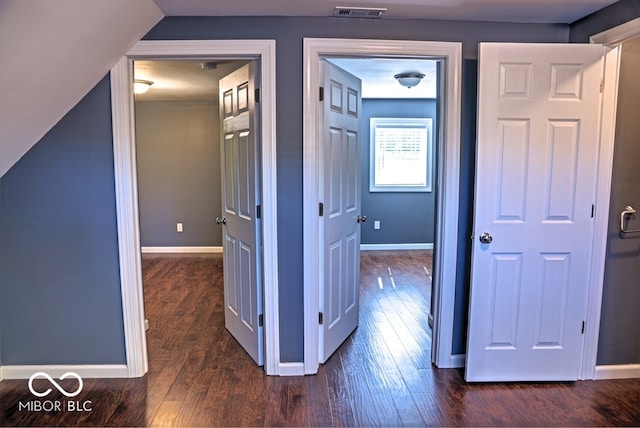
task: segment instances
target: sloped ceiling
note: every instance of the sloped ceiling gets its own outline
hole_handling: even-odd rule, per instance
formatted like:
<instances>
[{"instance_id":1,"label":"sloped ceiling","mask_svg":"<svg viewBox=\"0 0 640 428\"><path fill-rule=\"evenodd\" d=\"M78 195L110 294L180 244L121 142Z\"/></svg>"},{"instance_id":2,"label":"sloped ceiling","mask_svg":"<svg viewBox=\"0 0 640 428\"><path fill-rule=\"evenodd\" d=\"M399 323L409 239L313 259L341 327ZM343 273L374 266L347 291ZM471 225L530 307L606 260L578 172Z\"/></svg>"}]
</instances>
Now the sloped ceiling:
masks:
<instances>
[{"instance_id":1,"label":"sloped ceiling","mask_svg":"<svg viewBox=\"0 0 640 428\"><path fill-rule=\"evenodd\" d=\"M0 148L0 178L73 107L77 104L131 46L165 16L152 0L0 0Z\"/></svg>"}]
</instances>

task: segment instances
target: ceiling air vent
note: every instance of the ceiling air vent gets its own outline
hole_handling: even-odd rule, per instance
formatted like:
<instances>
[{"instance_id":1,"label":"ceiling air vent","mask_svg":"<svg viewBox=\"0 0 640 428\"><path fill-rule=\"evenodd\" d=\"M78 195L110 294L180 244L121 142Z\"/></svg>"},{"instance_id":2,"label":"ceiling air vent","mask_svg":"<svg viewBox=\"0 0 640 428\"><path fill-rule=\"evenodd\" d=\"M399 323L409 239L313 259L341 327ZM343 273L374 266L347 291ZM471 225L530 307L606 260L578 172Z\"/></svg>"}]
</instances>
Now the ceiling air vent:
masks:
<instances>
[{"instance_id":1,"label":"ceiling air vent","mask_svg":"<svg viewBox=\"0 0 640 428\"><path fill-rule=\"evenodd\" d=\"M343 17L360 18L380 18L387 9L385 8L376 8L354 7L336 7L334 11L333 16Z\"/></svg>"}]
</instances>

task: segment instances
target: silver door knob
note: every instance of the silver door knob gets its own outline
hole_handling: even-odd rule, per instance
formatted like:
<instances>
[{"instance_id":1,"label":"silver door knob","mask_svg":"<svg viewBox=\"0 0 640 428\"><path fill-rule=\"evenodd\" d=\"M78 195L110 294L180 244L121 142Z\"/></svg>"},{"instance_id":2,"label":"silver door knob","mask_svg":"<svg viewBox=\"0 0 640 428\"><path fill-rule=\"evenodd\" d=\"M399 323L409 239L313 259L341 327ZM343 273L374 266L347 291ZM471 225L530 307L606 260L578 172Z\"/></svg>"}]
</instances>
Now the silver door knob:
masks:
<instances>
[{"instance_id":1,"label":"silver door knob","mask_svg":"<svg viewBox=\"0 0 640 428\"><path fill-rule=\"evenodd\" d=\"M366 216L362 215L358 215L357 217L357 221L358 223L362 223L366 222L367 218Z\"/></svg>"},{"instance_id":2,"label":"silver door knob","mask_svg":"<svg viewBox=\"0 0 640 428\"><path fill-rule=\"evenodd\" d=\"M216 224L219 224L226 225L226 218L224 217L222 218L216 218Z\"/></svg>"},{"instance_id":3,"label":"silver door knob","mask_svg":"<svg viewBox=\"0 0 640 428\"><path fill-rule=\"evenodd\" d=\"M493 238L492 238L491 234L487 233L488 232L484 232L480 234L479 239L481 243L485 244L489 244L491 243Z\"/></svg>"}]
</instances>

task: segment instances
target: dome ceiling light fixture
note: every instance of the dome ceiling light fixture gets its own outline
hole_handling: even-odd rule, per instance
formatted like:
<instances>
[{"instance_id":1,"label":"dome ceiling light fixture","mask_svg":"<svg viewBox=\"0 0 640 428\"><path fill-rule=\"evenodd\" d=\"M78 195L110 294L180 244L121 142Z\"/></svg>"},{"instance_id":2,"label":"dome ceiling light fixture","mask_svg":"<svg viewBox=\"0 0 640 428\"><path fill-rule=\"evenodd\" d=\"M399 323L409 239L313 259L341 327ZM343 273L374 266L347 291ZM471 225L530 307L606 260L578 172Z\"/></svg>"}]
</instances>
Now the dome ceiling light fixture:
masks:
<instances>
[{"instance_id":1,"label":"dome ceiling light fixture","mask_svg":"<svg viewBox=\"0 0 640 428\"><path fill-rule=\"evenodd\" d=\"M405 72L394 75L394 77L398 82L401 85L408 88L411 88L418 85L425 76L423 73L415 72Z\"/></svg>"},{"instance_id":2,"label":"dome ceiling light fixture","mask_svg":"<svg viewBox=\"0 0 640 428\"><path fill-rule=\"evenodd\" d=\"M135 79L134 82L134 94L141 94L147 92L151 86L154 82L152 81L139 79Z\"/></svg>"}]
</instances>

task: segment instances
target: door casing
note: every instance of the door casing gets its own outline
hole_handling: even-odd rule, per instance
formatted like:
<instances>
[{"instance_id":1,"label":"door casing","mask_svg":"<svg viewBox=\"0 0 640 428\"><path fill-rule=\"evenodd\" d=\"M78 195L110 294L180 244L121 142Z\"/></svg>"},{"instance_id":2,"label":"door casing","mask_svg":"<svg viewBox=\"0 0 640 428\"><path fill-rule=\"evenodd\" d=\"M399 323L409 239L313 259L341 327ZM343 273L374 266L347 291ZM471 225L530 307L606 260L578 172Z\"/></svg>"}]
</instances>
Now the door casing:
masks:
<instances>
[{"instance_id":1,"label":"door casing","mask_svg":"<svg viewBox=\"0 0 640 428\"><path fill-rule=\"evenodd\" d=\"M265 345L265 372L270 375L281 375L277 289L278 280L276 166L275 40L186 40L182 41L138 41L111 70L112 113L114 146L114 163L118 233L127 372L129 377L141 377L147 372L148 364L144 315L143 289L140 250L140 230L139 226L135 145L135 127L133 109L133 59L257 59L261 69L260 77L261 99L260 136L262 151L262 190L264 313Z\"/></svg>"},{"instance_id":2,"label":"door casing","mask_svg":"<svg viewBox=\"0 0 640 428\"><path fill-rule=\"evenodd\" d=\"M601 379L626 377L618 366L610 370L605 366L597 367L597 357L604 278L604 270L607 251L608 232L609 205L612 182L613 162L620 56L620 46L623 42L640 36L640 17L590 37L590 42L602 44L606 46L602 113L601 122L601 141L600 156L597 174L598 174L594 239L592 265L587 317L586 333L582 369L582 379Z\"/></svg>"},{"instance_id":3,"label":"door casing","mask_svg":"<svg viewBox=\"0 0 640 428\"><path fill-rule=\"evenodd\" d=\"M343 39L323 39L305 38L303 42L304 84L304 146L303 167L304 173L303 218L305 234L304 259L304 374L312 374L318 371L319 324L318 319L320 292L319 276L320 224L318 213L319 192L320 186L318 144L319 126L318 122L319 90L319 63L322 58L334 56L365 57L410 57L416 59L443 60L445 64L442 78L445 83L443 90L444 99L441 123L442 136L439 142L438 179L440 196L438 204L435 251L439 253L438 264L434 269L436 275L434 282L435 314L433 332L432 361L439 367L459 367L465 358L452 355L455 270L457 256L460 141L460 115L462 44L457 42L432 42L397 40Z\"/></svg>"}]
</instances>

